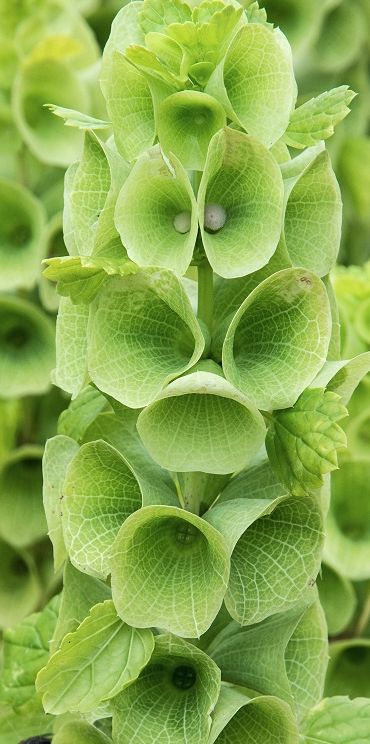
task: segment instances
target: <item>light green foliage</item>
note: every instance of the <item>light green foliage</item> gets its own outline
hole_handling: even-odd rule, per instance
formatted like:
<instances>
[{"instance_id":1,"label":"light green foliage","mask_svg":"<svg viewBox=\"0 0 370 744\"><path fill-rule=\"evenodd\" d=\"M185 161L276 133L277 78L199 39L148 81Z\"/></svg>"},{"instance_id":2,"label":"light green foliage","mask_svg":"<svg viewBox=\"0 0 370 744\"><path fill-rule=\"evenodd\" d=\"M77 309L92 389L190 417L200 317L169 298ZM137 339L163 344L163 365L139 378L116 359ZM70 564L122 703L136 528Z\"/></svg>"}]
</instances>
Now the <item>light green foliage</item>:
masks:
<instances>
[{"instance_id":1,"label":"light green foliage","mask_svg":"<svg viewBox=\"0 0 370 744\"><path fill-rule=\"evenodd\" d=\"M148 663L154 647L154 638L149 629L137 630L124 624L117 615L112 601L108 599L105 603L96 605L75 632L64 637L60 650L50 658L46 667L39 673L36 684L37 689L43 696L43 704L46 712L58 714L68 711L78 711L84 713L94 710L99 702L114 697L126 686L138 677L143 667ZM92 677L95 685L90 686Z\"/></svg>"},{"instance_id":2,"label":"light green foliage","mask_svg":"<svg viewBox=\"0 0 370 744\"><path fill-rule=\"evenodd\" d=\"M0 627L42 606L57 586L65 562L59 612L49 624L49 608L5 635L4 669L0 684L0 744L16 744L37 734L60 744L294 744L338 744L337 720L356 718L356 702L322 701L329 654L327 618L330 633L368 633L368 584L352 587L350 580L369 580L366 429L370 331L368 270L330 277L339 250L342 213L341 195L325 144L346 114L365 68L316 84L309 71L323 48L322 66L331 71L341 48L345 65L355 57L338 32L338 19L348 17L349 0L299 4L297 0L266 0L266 8L248 0L139 0L100 4L100 0L42 0L35 9L25 0L11 13L0 0L7 32L0 58L9 55L0 75L1 153L5 152L3 234L27 227L27 262L11 262L12 246L2 249L11 268L0 303L0 393L9 397L46 390L52 365L52 321L5 293L12 289L38 288L47 312L58 310L56 366L52 380L72 398L55 427L62 405L52 394L41 406L36 427L25 400L18 413L5 404L0 445L0 506L1 526ZM334 642L325 693L367 695L368 638ZM44 504L57 572L53 578L51 555L44 556L45 545L31 476L23 476L24 442L43 444L49 435L44 457ZM344 179L359 170L358 185L350 194L365 218L367 201L362 192L366 175L359 148L342 159L337 132L330 147ZM303 85L298 103L291 46L278 26L279 12L285 12ZM101 40L117 10L100 65L93 35L77 12L83 8ZM356 101L352 127L353 140L362 132L365 105ZM356 29L365 17L363 0L358 0L348 28ZM23 327L35 325L26 367ZM344 424L350 444L338 424L349 406L355 421ZM68 165L64 183L63 235L61 223L62 171ZM41 280L35 255L47 267ZM17 465L16 488L8 472ZM6 186L21 176L23 186ZM41 162L55 164L47 173Z\"/></svg>"},{"instance_id":3,"label":"light green foliage","mask_svg":"<svg viewBox=\"0 0 370 744\"><path fill-rule=\"evenodd\" d=\"M229 574L229 557L226 544L221 534L198 516L171 506L148 506L136 512L122 526L112 549L113 555L111 562L113 598L119 615L127 622L138 627L158 626L184 637L198 637L208 629L220 608L227 586ZM145 592L140 591L145 584Z\"/></svg>"},{"instance_id":4,"label":"light green foliage","mask_svg":"<svg viewBox=\"0 0 370 744\"><path fill-rule=\"evenodd\" d=\"M125 405L139 409L150 402L170 380L189 369L201 356L204 346L204 339L187 297L175 275L167 271L149 269L134 276L112 280L97 297L93 306L88 338L88 366L91 379L100 389ZM121 333L116 333L117 323Z\"/></svg>"},{"instance_id":5,"label":"light green foliage","mask_svg":"<svg viewBox=\"0 0 370 744\"><path fill-rule=\"evenodd\" d=\"M323 744L366 744L369 735L370 725L370 706L368 698L358 698L350 701L349 697L339 696L325 699L311 711L304 723L303 736L303 744L316 744L318 739Z\"/></svg>"},{"instance_id":6,"label":"light green foliage","mask_svg":"<svg viewBox=\"0 0 370 744\"><path fill-rule=\"evenodd\" d=\"M35 696L35 681L38 671L47 663L50 651L49 644L55 628L60 601L60 597L56 596L41 612L30 615L15 627L4 631L4 662L0 687L0 703L7 703L18 707L32 700Z\"/></svg>"},{"instance_id":7,"label":"light green foliage","mask_svg":"<svg viewBox=\"0 0 370 744\"><path fill-rule=\"evenodd\" d=\"M216 703L220 688L220 671L210 658L194 646L179 638L169 635L159 635L156 639L154 652L149 665L142 673L136 683L126 689L112 702L113 712L113 738L119 744L148 744L165 737L174 744L183 744L185 735L188 744L196 744L207 739L211 723L210 714Z\"/></svg>"},{"instance_id":8,"label":"light green foliage","mask_svg":"<svg viewBox=\"0 0 370 744\"><path fill-rule=\"evenodd\" d=\"M324 285L315 275L302 269L288 269L276 273L260 284L241 305L228 328L223 348L223 367L227 379L243 392L255 405L264 410L285 408L294 404L299 396L315 376L324 363L329 344L331 323L329 303ZM289 327L289 341L286 333Z\"/></svg>"},{"instance_id":9,"label":"light green foliage","mask_svg":"<svg viewBox=\"0 0 370 744\"><path fill-rule=\"evenodd\" d=\"M142 440L151 455L162 467L181 472L196 471L215 473L231 473L241 469L247 465L263 444L265 433L265 425L259 412L229 383L218 375L200 371L178 379L172 383L140 414L137 425ZM162 427L165 420L167 427Z\"/></svg>"},{"instance_id":10,"label":"light green foliage","mask_svg":"<svg viewBox=\"0 0 370 744\"><path fill-rule=\"evenodd\" d=\"M260 268L269 261L278 243L281 230L283 203L283 184L277 163L265 147L253 138L231 129L227 128L215 134L210 143L206 163L199 190L199 219L205 251L212 267L217 274L227 278L246 275ZM204 220L204 209L211 204L220 204L226 211L226 221L224 226L214 234L206 231Z\"/></svg>"},{"instance_id":11,"label":"light green foliage","mask_svg":"<svg viewBox=\"0 0 370 744\"><path fill-rule=\"evenodd\" d=\"M339 395L333 392L315 388L304 391L292 408L274 413L266 441L266 445L270 460L277 473L293 495L302 496L323 486L323 475L338 468L338 459L337 450L346 447L346 436L337 422L347 415L347 411L341 403Z\"/></svg>"},{"instance_id":12,"label":"light green foliage","mask_svg":"<svg viewBox=\"0 0 370 744\"><path fill-rule=\"evenodd\" d=\"M238 744L241 740L246 744L295 744L298 736L297 728L292 711L286 703L273 696L264 696L250 697L251 693L239 687L223 683L219 699L212 717L212 726L210 734L210 744Z\"/></svg>"}]
</instances>

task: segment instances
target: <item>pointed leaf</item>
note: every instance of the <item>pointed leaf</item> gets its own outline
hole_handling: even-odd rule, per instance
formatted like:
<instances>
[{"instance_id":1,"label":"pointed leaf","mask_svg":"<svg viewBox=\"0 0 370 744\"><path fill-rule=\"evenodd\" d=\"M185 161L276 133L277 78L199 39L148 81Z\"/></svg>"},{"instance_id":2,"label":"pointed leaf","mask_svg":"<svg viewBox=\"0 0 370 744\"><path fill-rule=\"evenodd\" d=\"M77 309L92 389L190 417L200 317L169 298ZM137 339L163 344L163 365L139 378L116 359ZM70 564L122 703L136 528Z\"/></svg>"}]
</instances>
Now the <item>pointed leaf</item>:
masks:
<instances>
[{"instance_id":1,"label":"pointed leaf","mask_svg":"<svg viewBox=\"0 0 370 744\"><path fill-rule=\"evenodd\" d=\"M90 303L94 298L106 281L108 277L114 275L123 276L138 272L138 267L132 262L123 256L121 260L113 260L96 257L84 256L66 256L61 258L52 258L45 261L47 268L43 271L46 277L57 282L58 293L63 296L70 297L74 304Z\"/></svg>"},{"instance_id":2,"label":"pointed leaf","mask_svg":"<svg viewBox=\"0 0 370 744\"><path fill-rule=\"evenodd\" d=\"M225 278L229 278L249 274L265 265L273 255L280 237L283 217L283 185L280 170L275 160L265 147L253 138L226 127L212 138L208 151L207 160L198 195L199 219L205 251L214 271ZM224 215L222 226L212 229L212 208L221 211Z\"/></svg>"},{"instance_id":3,"label":"pointed leaf","mask_svg":"<svg viewBox=\"0 0 370 744\"><path fill-rule=\"evenodd\" d=\"M100 702L114 697L126 686L134 681L149 661L154 647L153 633L148 629L137 630L124 624L117 615L112 601L108 600L102 604L95 605L91 610L89 615L74 632L67 635L62 642L60 650L55 653L38 675L36 685L37 691L43 695L43 703L46 713L61 714L68 711L78 711L84 713L93 711Z\"/></svg>"},{"instance_id":4,"label":"pointed leaf","mask_svg":"<svg viewBox=\"0 0 370 744\"><path fill-rule=\"evenodd\" d=\"M331 314L326 289L316 275L302 269L287 269L278 272L265 280L249 295L235 315L227 332L223 348L223 366L226 378L246 395L251 402L264 410L285 408L294 404L299 396L314 378L324 363L329 345L331 329ZM289 339L286 331L289 324Z\"/></svg>"},{"instance_id":5,"label":"pointed leaf","mask_svg":"<svg viewBox=\"0 0 370 744\"><path fill-rule=\"evenodd\" d=\"M349 104L356 95L346 84L323 93L299 106L292 114L284 139L289 146L301 149L312 145L321 140L325 140L333 135L335 126L350 113Z\"/></svg>"},{"instance_id":6,"label":"pointed leaf","mask_svg":"<svg viewBox=\"0 0 370 744\"><path fill-rule=\"evenodd\" d=\"M91 130L102 129L107 129L111 127L111 123L88 115L79 111L62 107L54 104L47 104L47 106L53 114L63 119L66 126L76 127L83 130L87 129Z\"/></svg>"}]
</instances>

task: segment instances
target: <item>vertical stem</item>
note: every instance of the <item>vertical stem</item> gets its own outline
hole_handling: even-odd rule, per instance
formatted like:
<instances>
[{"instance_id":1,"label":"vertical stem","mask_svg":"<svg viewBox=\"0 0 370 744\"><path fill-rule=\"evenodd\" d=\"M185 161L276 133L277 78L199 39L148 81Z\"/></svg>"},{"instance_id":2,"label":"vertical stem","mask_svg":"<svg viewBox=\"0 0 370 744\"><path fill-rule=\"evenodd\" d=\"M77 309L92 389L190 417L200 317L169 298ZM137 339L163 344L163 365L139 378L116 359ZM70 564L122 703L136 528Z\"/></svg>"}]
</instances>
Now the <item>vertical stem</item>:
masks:
<instances>
[{"instance_id":1,"label":"vertical stem","mask_svg":"<svg viewBox=\"0 0 370 744\"><path fill-rule=\"evenodd\" d=\"M204 260L198 265L198 316L199 320L203 321L211 334L212 330L213 314L213 271L206 257Z\"/></svg>"}]
</instances>

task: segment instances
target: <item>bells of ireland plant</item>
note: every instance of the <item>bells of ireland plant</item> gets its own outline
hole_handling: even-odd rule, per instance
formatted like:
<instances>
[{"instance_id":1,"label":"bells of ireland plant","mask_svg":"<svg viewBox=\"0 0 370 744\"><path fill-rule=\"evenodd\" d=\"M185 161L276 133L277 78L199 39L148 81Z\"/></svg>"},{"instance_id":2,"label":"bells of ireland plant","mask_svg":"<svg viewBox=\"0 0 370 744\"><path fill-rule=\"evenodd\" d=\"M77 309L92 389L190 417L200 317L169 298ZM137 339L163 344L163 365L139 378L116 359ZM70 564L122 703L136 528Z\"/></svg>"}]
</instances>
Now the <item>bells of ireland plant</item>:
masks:
<instances>
[{"instance_id":1,"label":"bells of ireland plant","mask_svg":"<svg viewBox=\"0 0 370 744\"><path fill-rule=\"evenodd\" d=\"M366 358L341 359L336 305L329 274L338 253L341 228L341 197L324 141L348 112L351 90L328 91L296 108L297 90L288 40L255 3L242 5L235 0L204 0L200 2L142 0L125 4L114 19L103 57L101 87L108 113L107 123L68 109L54 109L73 128L86 130L81 158L69 167L65 181L63 225L67 256L50 251L44 262L45 281L56 282L59 295L54 383L72 396L69 408L60 416L58 433L47 442L43 461L44 507L57 570L64 566L63 588L57 619L48 631L49 649L29 671L43 731L53 732L56 744L237 744L311 744L317 740L338 744L349 726L357 743L370 738L370 702L338 695L323 699L329 654L327 622L320 600L331 609L329 578L364 578L359 567L368 547L364 544L351 565L342 551L352 508L343 509L347 475L334 474L334 503L324 577L318 589L333 471L347 442L341 424L351 394L368 368ZM14 480L10 460L1 476L21 508L24 486L22 469ZM14 382L13 359L22 348L8 351L6 371ZM7 651L6 680L10 688L16 665ZM23 550L29 537L20 534L10 550ZM20 311L3 300L8 322ZM357 481L366 481L366 463L358 463ZM44 623L46 608L32 623Z\"/></svg>"}]
</instances>

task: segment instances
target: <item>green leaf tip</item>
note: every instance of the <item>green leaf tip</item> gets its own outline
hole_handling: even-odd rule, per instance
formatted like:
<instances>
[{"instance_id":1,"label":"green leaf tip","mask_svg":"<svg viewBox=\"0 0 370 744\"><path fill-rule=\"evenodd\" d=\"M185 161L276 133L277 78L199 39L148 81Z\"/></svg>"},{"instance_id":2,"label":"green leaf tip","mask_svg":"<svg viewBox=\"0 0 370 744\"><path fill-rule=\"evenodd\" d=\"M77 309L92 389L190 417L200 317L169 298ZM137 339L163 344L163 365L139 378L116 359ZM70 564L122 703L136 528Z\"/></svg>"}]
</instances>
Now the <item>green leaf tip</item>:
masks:
<instances>
[{"instance_id":1,"label":"green leaf tip","mask_svg":"<svg viewBox=\"0 0 370 744\"><path fill-rule=\"evenodd\" d=\"M346 84L323 93L299 106L293 113L284 137L286 144L299 150L315 144L321 140L326 140L334 134L335 126L345 118L350 112L349 105L356 95Z\"/></svg>"},{"instance_id":2,"label":"green leaf tip","mask_svg":"<svg viewBox=\"0 0 370 744\"><path fill-rule=\"evenodd\" d=\"M337 422L347 416L348 413L338 394L322 389L310 389L303 392L292 408L274 412L266 440L266 447L272 466L293 495L302 496L323 486L323 475L338 468L338 458L337 451L346 447L346 436Z\"/></svg>"},{"instance_id":3,"label":"green leaf tip","mask_svg":"<svg viewBox=\"0 0 370 744\"><path fill-rule=\"evenodd\" d=\"M55 104L45 103L44 106L53 114L63 119L66 126L73 127L84 130L89 129L94 130L98 129L99 130L108 129L111 127L111 123L91 116L76 110L62 107Z\"/></svg>"}]
</instances>

